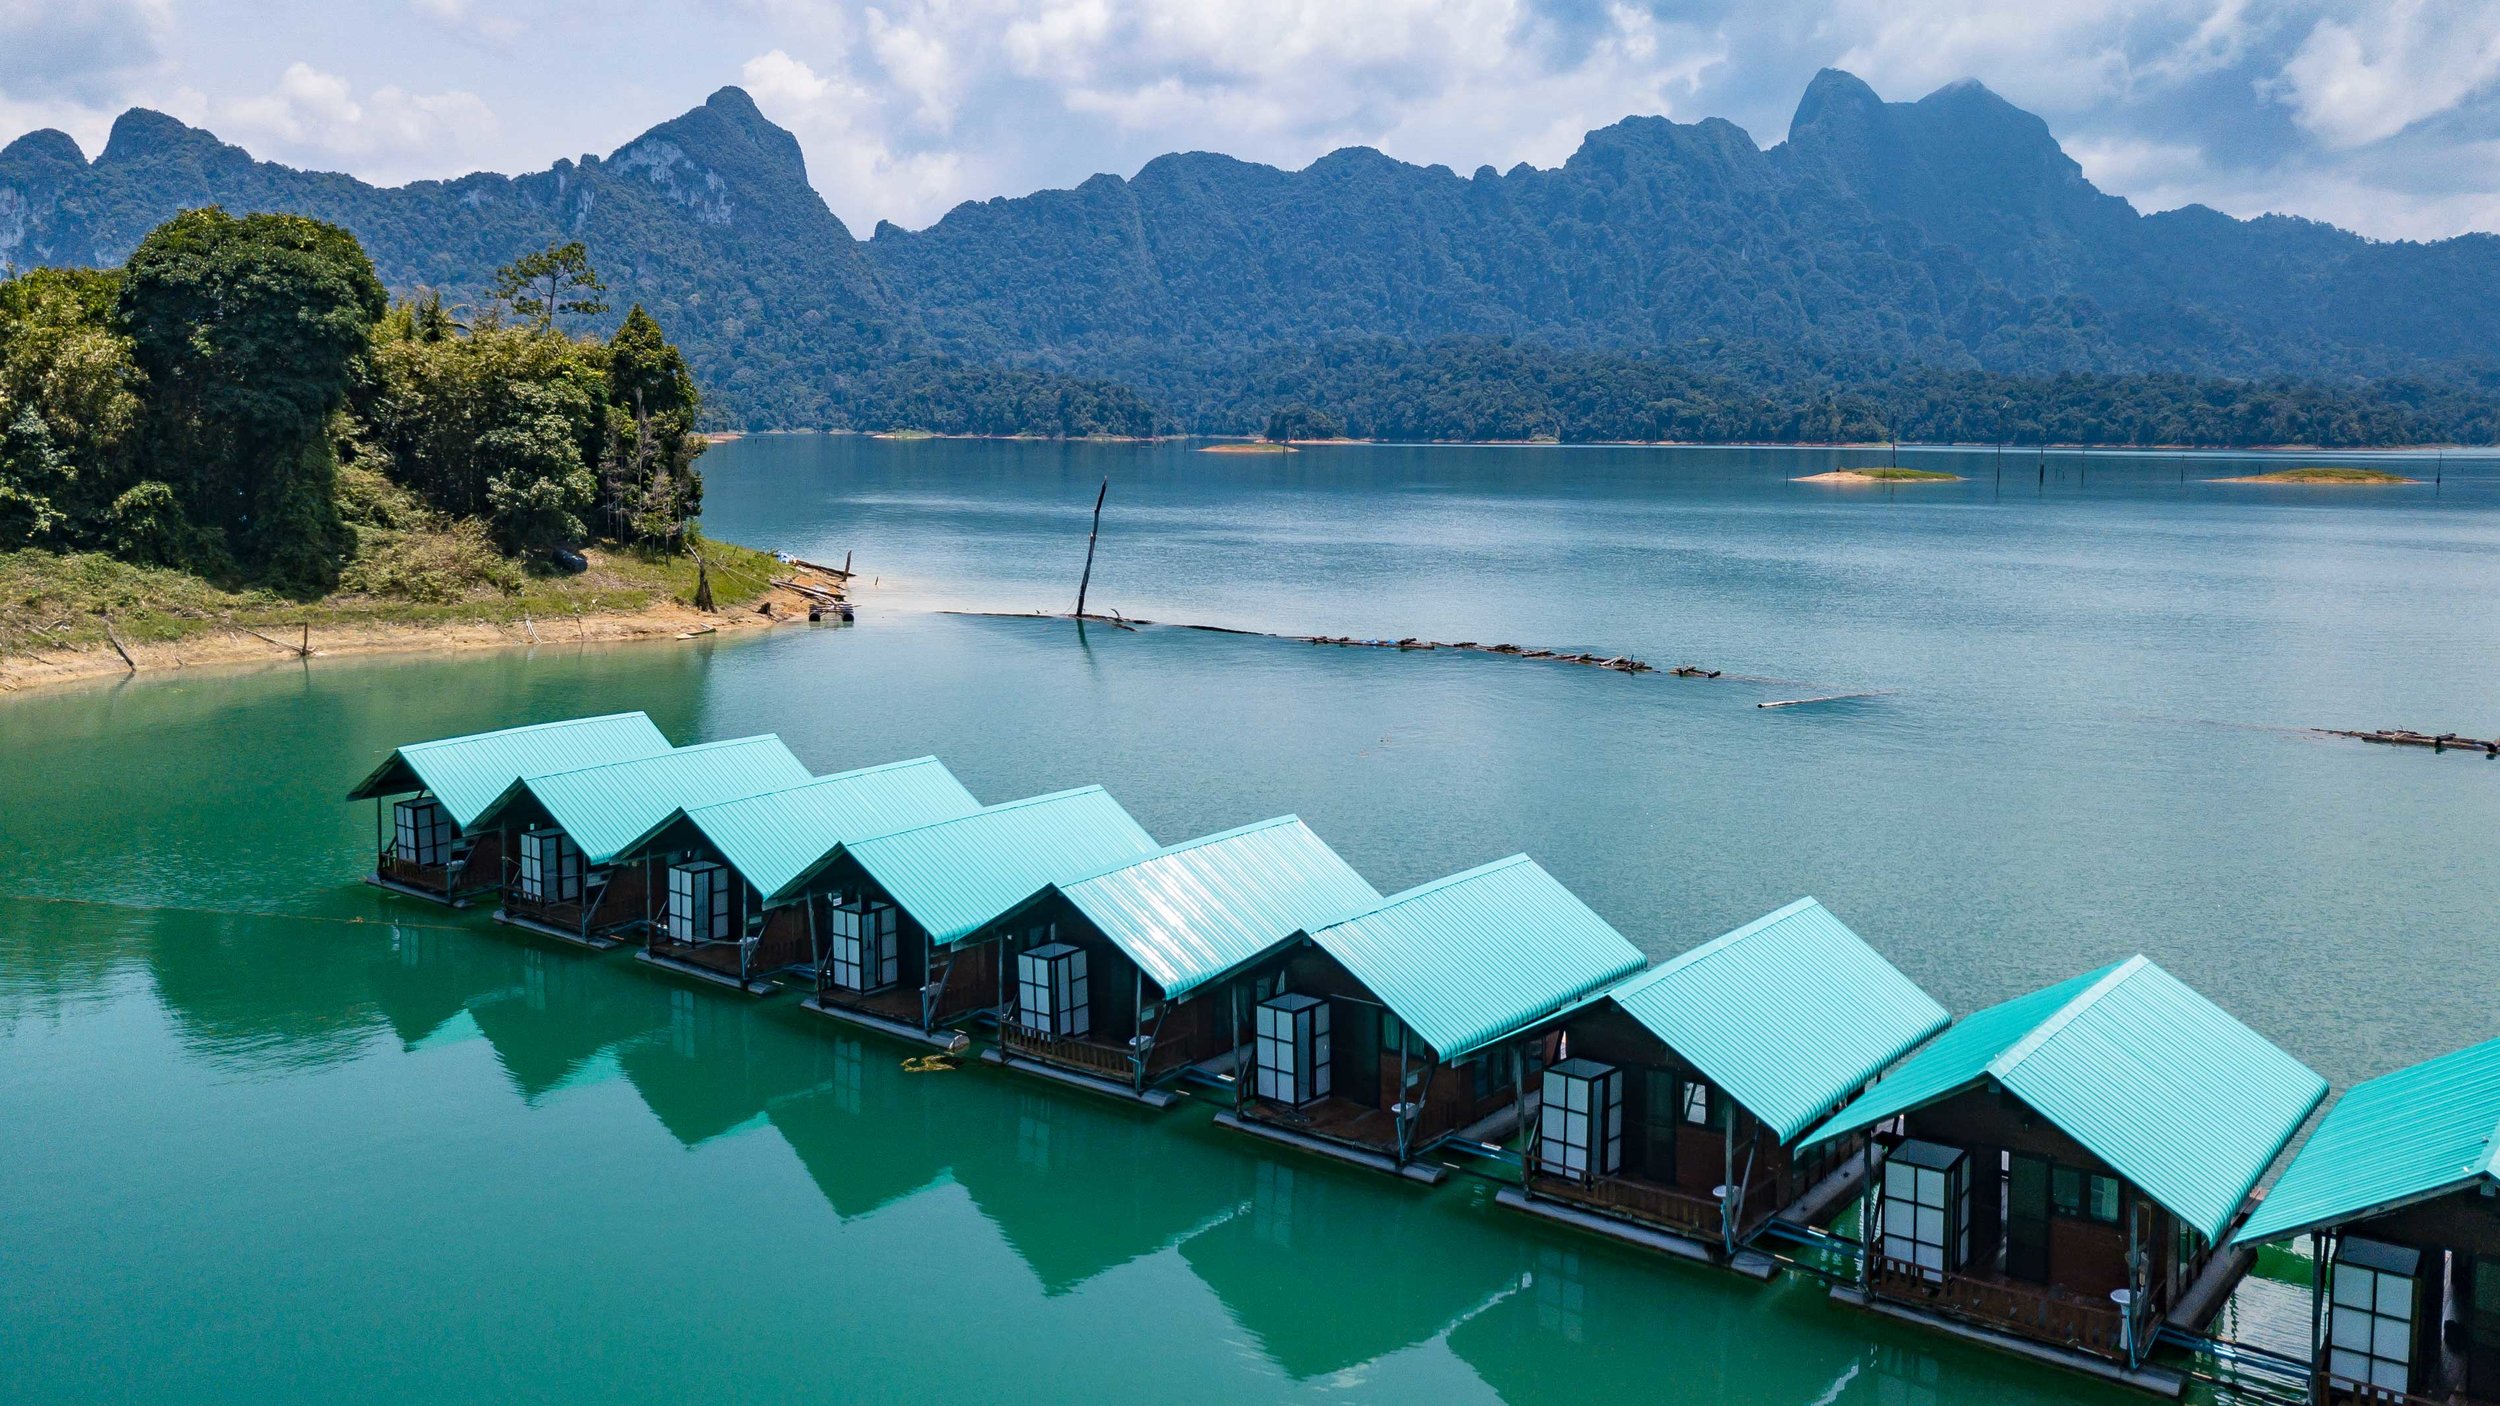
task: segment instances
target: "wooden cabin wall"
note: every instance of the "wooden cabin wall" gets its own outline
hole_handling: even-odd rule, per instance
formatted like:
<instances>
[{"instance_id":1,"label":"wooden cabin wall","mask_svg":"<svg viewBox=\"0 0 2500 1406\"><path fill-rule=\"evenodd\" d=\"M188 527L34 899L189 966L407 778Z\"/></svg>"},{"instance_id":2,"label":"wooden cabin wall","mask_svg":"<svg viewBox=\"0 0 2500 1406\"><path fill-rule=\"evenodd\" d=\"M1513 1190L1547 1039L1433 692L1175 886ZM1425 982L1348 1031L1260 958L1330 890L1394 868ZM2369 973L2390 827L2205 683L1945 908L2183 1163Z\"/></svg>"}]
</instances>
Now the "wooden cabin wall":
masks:
<instances>
[{"instance_id":1,"label":"wooden cabin wall","mask_svg":"<svg viewBox=\"0 0 2500 1406\"><path fill-rule=\"evenodd\" d=\"M2151 1209L2141 1246L2148 1256L2144 1282L2159 1286L2173 1271L2175 1220L2098 1156L2008 1093L1975 1088L1907 1115L1909 1137L1965 1148L1971 1153L1973 1207L1970 1270L1999 1273L1998 1246L2005 1230L1999 1200L2003 1179L1998 1168L2000 1151L2043 1157L2058 1165L2116 1177L2121 1187L2121 1214L2116 1225L2052 1214L2048 1225L2049 1284L2096 1300L2127 1284L2128 1227L2138 1201Z\"/></svg>"},{"instance_id":2,"label":"wooden cabin wall","mask_svg":"<svg viewBox=\"0 0 2500 1406\"><path fill-rule=\"evenodd\" d=\"M1652 1166L1650 1128L1647 1116L1653 1079L1697 1078L1709 1083L1707 1076L1631 1016L1610 1002L1594 1006L1566 1026L1568 1055L1616 1066L1624 1072L1625 1125L1624 1140L1625 1170L1650 1182L1708 1198L1729 1176L1725 1139L1717 1128L1683 1122L1678 1106L1671 1110L1672 1167ZM1748 1154L1752 1159L1751 1184L1771 1189L1779 1206L1794 1198L1793 1155L1740 1103L1735 1105L1735 1175L1745 1177ZM1729 1096L1712 1082L1713 1099Z\"/></svg>"},{"instance_id":3,"label":"wooden cabin wall","mask_svg":"<svg viewBox=\"0 0 2500 1406\"><path fill-rule=\"evenodd\" d=\"M506 848L501 830L490 828L476 834L461 879L462 884L501 884L505 878L503 865Z\"/></svg>"},{"instance_id":4,"label":"wooden cabin wall","mask_svg":"<svg viewBox=\"0 0 2500 1406\"><path fill-rule=\"evenodd\" d=\"M651 875L656 861L646 860L619 864L607 870L607 881L587 918L586 926L594 932L643 920L648 909L655 922L662 916L657 906L665 903L665 887L654 888Z\"/></svg>"},{"instance_id":5,"label":"wooden cabin wall","mask_svg":"<svg viewBox=\"0 0 2500 1406\"><path fill-rule=\"evenodd\" d=\"M812 965L814 957L809 921L809 903L800 903L767 910L751 962L756 971L770 971L793 965Z\"/></svg>"},{"instance_id":6,"label":"wooden cabin wall","mask_svg":"<svg viewBox=\"0 0 2500 1406\"><path fill-rule=\"evenodd\" d=\"M1432 1133L1464 1126L1514 1102L1518 1090L1508 1086L1510 1056L1505 1048L1483 1053L1477 1058L1499 1060L1504 1087L1493 1088L1481 1097L1476 1093L1474 1064L1437 1066L1423 1091L1424 1114L1420 1126ZM1285 991L1367 1003L1374 1011L1385 1009L1378 997L1328 954L1312 945L1296 949L1284 964ZM1402 1098L1400 1060L1394 1043L1382 1044L1372 1085L1376 1106L1385 1109ZM1422 1070L1433 1055L1411 1031L1407 1071Z\"/></svg>"},{"instance_id":7,"label":"wooden cabin wall","mask_svg":"<svg viewBox=\"0 0 2500 1406\"><path fill-rule=\"evenodd\" d=\"M2473 1189L2405 1207L2389 1214L2341 1227L2346 1235L2402 1245L2426 1251L2454 1250L2500 1260L2500 1197L2488 1197Z\"/></svg>"}]
</instances>

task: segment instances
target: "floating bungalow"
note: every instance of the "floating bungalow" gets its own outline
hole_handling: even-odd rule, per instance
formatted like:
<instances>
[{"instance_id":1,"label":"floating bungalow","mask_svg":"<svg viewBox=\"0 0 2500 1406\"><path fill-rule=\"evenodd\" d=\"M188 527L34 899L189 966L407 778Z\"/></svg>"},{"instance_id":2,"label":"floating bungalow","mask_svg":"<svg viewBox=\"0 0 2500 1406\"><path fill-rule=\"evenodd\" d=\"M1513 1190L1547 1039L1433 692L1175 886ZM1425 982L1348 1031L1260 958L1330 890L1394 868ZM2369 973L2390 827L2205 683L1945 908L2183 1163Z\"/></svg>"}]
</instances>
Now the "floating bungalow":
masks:
<instances>
[{"instance_id":1,"label":"floating bungalow","mask_svg":"<svg viewBox=\"0 0 2500 1406\"><path fill-rule=\"evenodd\" d=\"M498 829L505 877L497 921L594 948L617 947L619 930L648 923L655 903L653 861L624 856L667 817L683 809L803 783L810 773L776 736L767 735L685 747L637 759L525 776L515 781L479 815L476 825Z\"/></svg>"},{"instance_id":2,"label":"floating bungalow","mask_svg":"<svg viewBox=\"0 0 2500 1406\"><path fill-rule=\"evenodd\" d=\"M1557 1061L1542 1071L1538 1116L1524 1150L1522 1186L1500 1194L1504 1204L1691 1257L1729 1262L1767 1278L1774 1261L1739 1250L1777 1215L1809 1223L1846 1204L1860 1132L1800 1149L1800 1139L1899 1057L1946 1026L1949 1013L1819 903L1807 897L1587 999L1546 1025L1557 1037Z\"/></svg>"},{"instance_id":3,"label":"floating bungalow","mask_svg":"<svg viewBox=\"0 0 2500 1406\"><path fill-rule=\"evenodd\" d=\"M373 799L376 804L376 862L366 882L403 894L457 906L501 886L504 865L498 832L477 830L481 815L519 778L651 756L670 751L672 746L643 712L632 712L525 726L412 744L397 749L346 796L349 800Z\"/></svg>"},{"instance_id":4,"label":"floating bungalow","mask_svg":"<svg viewBox=\"0 0 2500 1406\"><path fill-rule=\"evenodd\" d=\"M1521 1035L1565 1007L1641 968L1642 954L1534 861L1522 854L1408 890L1354 917L1306 931L1253 986L1255 1045L1250 1079L1236 1081L1237 1108L1217 1121L1244 1131L1427 1182L1442 1180L1444 1169L1415 1164L1416 1155L1455 1135L1481 1141L1504 1137L1514 1125L1522 1081L1531 1073Z\"/></svg>"},{"instance_id":5,"label":"floating bungalow","mask_svg":"<svg viewBox=\"0 0 2500 1406\"><path fill-rule=\"evenodd\" d=\"M1867 1157L1881 1162L1860 1191L1859 1224L1866 1244L1857 1285L1836 1288L1835 1296L2137 1386L2176 1394L2178 1375L2143 1365L2165 1323L2194 1331L2227 1296L2244 1263L2214 1252L2229 1240L2253 1186L2326 1093L2322 1078L2140 955L1972 1015L1932 1040L1806 1139L1809 1145L1873 1131Z\"/></svg>"},{"instance_id":6,"label":"floating bungalow","mask_svg":"<svg viewBox=\"0 0 2500 1406\"><path fill-rule=\"evenodd\" d=\"M2245 1247L2306 1235L2313 1251L2312 1358L2317 1400L2329 1404L2500 1403L2500 1041L2496 1039L2354 1086L2333 1106L2234 1239Z\"/></svg>"},{"instance_id":7,"label":"floating bungalow","mask_svg":"<svg viewBox=\"0 0 2500 1406\"><path fill-rule=\"evenodd\" d=\"M1048 884L986 926L1002 973L1010 973L999 1013L999 1045L988 1057L1162 1105L1172 1098L1155 1087L1192 1065L1214 1061L1213 1073L1230 1074L1246 1041L1246 1005L1234 999L1237 975L1295 941L1299 934L1377 905L1382 895L1296 817L1285 816L1179 844L1083 878Z\"/></svg>"},{"instance_id":8,"label":"floating bungalow","mask_svg":"<svg viewBox=\"0 0 2500 1406\"><path fill-rule=\"evenodd\" d=\"M936 757L926 757L823 776L795 786L676 810L625 849L625 857L650 863L655 868L653 910L640 958L656 965L758 995L770 990L773 976L790 971L815 976L828 959L839 960L855 985L861 972L900 959L893 908L866 909L841 893L803 882L843 844L974 813L980 804Z\"/></svg>"},{"instance_id":9,"label":"floating bungalow","mask_svg":"<svg viewBox=\"0 0 2500 1406\"><path fill-rule=\"evenodd\" d=\"M838 846L782 890L806 887L841 896L831 915L863 936L855 954L838 932L819 973L809 1009L903 1037L954 1048L962 1039L945 1027L1001 1008L1010 976L1000 964L993 920L1046 885L1152 855L1161 847L1098 785L986 807L964 816ZM1053 998L1066 1003L1084 999L1082 974L1061 969L1066 985ZM1018 944L1047 945L1043 934L1019 936Z\"/></svg>"}]
</instances>

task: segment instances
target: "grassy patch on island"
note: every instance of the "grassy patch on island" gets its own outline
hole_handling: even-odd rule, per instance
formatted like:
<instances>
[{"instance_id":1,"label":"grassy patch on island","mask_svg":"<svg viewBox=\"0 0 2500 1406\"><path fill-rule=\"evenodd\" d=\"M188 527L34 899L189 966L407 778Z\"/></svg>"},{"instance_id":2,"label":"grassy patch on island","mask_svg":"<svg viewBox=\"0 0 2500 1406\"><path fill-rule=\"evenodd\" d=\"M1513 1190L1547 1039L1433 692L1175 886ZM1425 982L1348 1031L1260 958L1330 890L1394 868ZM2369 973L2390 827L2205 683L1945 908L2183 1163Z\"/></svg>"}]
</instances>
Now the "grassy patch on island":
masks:
<instances>
[{"instance_id":1,"label":"grassy patch on island","mask_svg":"<svg viewBox=\"0 0 2500 1406\"><path fill-rule=\"evenodd\" d=\"M2240 483L2334 485L2415 484L2417 479L2380 470L2330 467L2300 467L2257 474L2220 479L2215 481Z\"/></svg>"}]
</instances>

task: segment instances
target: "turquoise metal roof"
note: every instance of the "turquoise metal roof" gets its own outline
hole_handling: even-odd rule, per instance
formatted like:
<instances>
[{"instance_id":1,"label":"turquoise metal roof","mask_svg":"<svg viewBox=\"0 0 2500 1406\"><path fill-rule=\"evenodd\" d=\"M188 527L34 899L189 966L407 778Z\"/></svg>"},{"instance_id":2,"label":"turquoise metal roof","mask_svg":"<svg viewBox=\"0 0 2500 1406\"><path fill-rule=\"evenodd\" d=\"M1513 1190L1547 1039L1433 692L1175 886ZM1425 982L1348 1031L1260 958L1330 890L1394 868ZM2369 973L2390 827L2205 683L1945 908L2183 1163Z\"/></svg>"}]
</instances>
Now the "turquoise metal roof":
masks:
<instances>
[{"instance_id":1,"label":"turquoise metal roof","mask_svg":"<svg viewBox=\"0 0 2500 1406\"><path fill-rule=\"evenodd\" d=\"M713 845L724 862L759 893L772 896L813 870L842 844L970 814L980 809L978 801L936 757L926 757L831 774L794 786L708 805L681 809L656 824L627 850L628 854L652 843L679 818L690 822Z\"/></svg>"},{"instance_id":2,"label":"turquoise metal roof","mask_svg":"<svg viewBox=\"0 0 2500 1406\"><path fill-rule=\"evenodd\" d=\"M1091 873L1154 853L1160 847L1105 790L1094 786L1000 804L964 816L845 845L844 851L940 945L961 940L1031 896L1042 885Z\"/></svg>"},{"instance_id":3,"label":"turquoise metal roof","mask_svg":"<svg viewBox=\"0 0 2500 1406\"><path fill-rule=\"evenodd\" d=\"M1532 1024L1643 966L1643 954L1525 854L1518 855L1405 891L1352 918L1308 932L1311 940L1341 964L1448 1062Z\"/></svg>"},{"instance_id":4,"label":"turquoise metal roof","mask_svg":"<svg viewBox=\"0 0 2500 1406\"><path fill-rule=\"evenodd\" d=\"M1949 1022L1947 1011L1816 900L1806 897L1608 990L1605 995L1789 1142L1831 1111L1885 1067Z\"/></svg>"},{"instance_id":5,"label":"turquoise metal roof","mask_svg":"<svg viewBox=\"0 0 2500 1406\"><path fill-rule=\"evenodd\" d=\"M522 778L481 815L481 820L493 820L525 793L532 796L581 850L587 864L606 865L676 811L799 784L809 779L809 772L776 736L768 735L691 746L640 759Z\"/></svg>"},{"instance_id":6,"label":"turquoise metal roof","mask_svg":"<svg viewBox=\"0 0 2500 1406\"><path fill-rule=\"evenodd\" d=\"M2210 1239L2219 1237L2266 1168L2326 1093L2325 1080L2145 958L2139 956L1979 1013L1936 1039L1807 1139L1818 1142L1952 1095L1985 1079L1996 1082Z\"/></svg>"},{"instance_id":7,"label":"turquoise metal roof","mask_svg":"<svg viewBox=\"0 0 2500 1406\"><path fill-rule=\"evenodd\" d=\"M406 745L398 749L347 795L351 801L423 788L439 799L455 824L465 830L520 777L657 755L670 750L670 744L645 714L640 711L539 724Z\"/></svg>"},{"instance_id":8,"label":"turquoise metal roof","mask_svg":"<svg viewBox=\"0 0 2500 1406\"><path fill-rule=\"evenodd\" d=\"M1190 841L1085 879L1051 886L1124 952L1170 997L1177 997L1293 940L1299 933L1379 905L1382 895L1296 817L1286 816Z\"/></svg>"},{"instance_id":9,"label":"turquoise metal roof","mask_svg":"<svg viewBox=\"0 0 2500 1406\"><path fill-rule=\"evenodd\" d=\"M2252 1243L2342 1223L2477 1185L2500 1182L2500 1040L2493 1040L2356 1085L2337 1101L2235 1238L2238 1243Z\"/></svg>"}]
</instances>

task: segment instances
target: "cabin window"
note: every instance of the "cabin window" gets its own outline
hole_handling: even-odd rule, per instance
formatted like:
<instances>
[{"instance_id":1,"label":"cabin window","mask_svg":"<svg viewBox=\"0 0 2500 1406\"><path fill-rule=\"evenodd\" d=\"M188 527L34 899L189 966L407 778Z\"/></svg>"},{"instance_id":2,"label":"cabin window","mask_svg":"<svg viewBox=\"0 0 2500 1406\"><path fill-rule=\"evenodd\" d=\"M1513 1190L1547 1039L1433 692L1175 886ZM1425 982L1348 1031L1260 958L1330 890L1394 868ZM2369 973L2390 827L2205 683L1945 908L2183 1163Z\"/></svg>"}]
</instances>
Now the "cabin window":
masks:
<instances>
[{"instance_id":1,"label":"cabin window","mask_svg":"<svg viewBox=\"0 0 2500 1406\"><path fill-rule=\"evenodd\" d=\"M584 861L578 846L562 830L542 829L525 832L520 838L519 890L524 898L541 903L572 902L581 899L584 879Z\"/></svg>"},{"instance_id":2,"label":"cabin window","mask_svg":"<svg viewBox=\"0 0 2500 1406\"><path fill-rule=\"evenodd\" d=\"M2057 1164L2051 1168L2051 1202L2056 1215L2106 1224L2116 1224L2120 1218L2120 1183L2116 1177Z\"/></svg>"},{"instance_id":3,"label":"cabin window","mask_svg":"<svg viewBox=\"0 0 2500 1406\"><path fill-rule=\"evenodd\" d=\"M1070 944L1053 943L1018 954L1018 992L1017 1025L1027 1033L1055 1039L1080 1039L1090 1034L1090 994L1085 950Z\"/></svg>"},{"instance_id":4,"label":"cabin window","mask_svg":"<svg viewBox=\"0 0 2500 1406\"><path fill-rule=\"evenodd\" d=\"M1490 1051L1478 1056L1471 1064L1474 1097L1481 1102L1506 1091L1511 1087L1511 1062L1502 1051Z\"/></svg>"},{"instance_id":5,"label":"cabin window","mask_svg":"<svg viewBox=\"0 0 2500 1406\"><path fill-rule=\"evenodd\" d=\"M2411 1390L2415 1313L2420 1295L2420 1252L2362 1239L2346 1239L2339 1248L2333 1269L2328 1368L2333 1376L2400 1394Z\"/></svg>"},{"instance_id":6,"label":"cabin window","mask_svg":"<svg viewBox=\"0 0 2500 1406\"><path fill-rule=\"evenodd\" d=\"M1547 1068L1542 1075L1538 1155L1540 1168L1548 1174L1585 1182L1617 1174L1622 1168L1623 1074L1617 1067L1583 1059L1570 1059Z\"/></svg>"},{"instance_id":7,"label":"cabin window","mask_svg":"<svg viewBox=\"0 0 2500 1406\"><path fill-rule=\"evenodd\" d=\"M834 907L829 913L830 939L827 969L834 986L856 992L880 991L899 982L899 918L896 906L861 898Z\"/></svg>"},{"instance_id":8,"label":"cabin window","mask_svg":"<svg viewBox=\"0 0 2500 1406\"><path fill-rule=\"evenodd\" d=\"M729 870L716 862L671 865L668 876L667 930L671 941L686 944L718 942L733 937L731 902L733 886Z\"/></svg>"},{"instance_id":9,"label":"cabin window","mask_svg":"<svg viewBox=\"0 0 2500 1406\"><path fill-rule=\"evenodd\" d=\"M401 862L425 866L440 866L448 863L452 841L452 829L449 817L439 802L428 797L401 801L394 806L393 856Z\"/></svg>"},{"instance_id":10,"label":"cabin window","mask_svg":"<svg viewBox=\"0 0 2500 1406\"><path fill-rule=\"evenodd\" d=\"M1968 1156L1963 1150L1911 1139L1899 1145L1885 1163L1882 1176L1880 1224L1884 1257L1934 1280L1964 1265L1969 1226Z\"/></svg>"},{"instance_id":11,"label":"cabin window","mask_svg":"<svg viewBox=\"0 0 2500 1406\"><path fill-rule=\"evenodd\" d=\"M1384 1008L1379 1011L1379 1047L1383 1052L1396 1050L1402 1037L1403 1027L1395 1015Z\"/></svg>"},{"instance_id":12,"label":"cabin window","mask_svg":"<svg viewBox=\"0 0 2500 1406\"><path fill-rule=\"evenodd\" d=\"M1707 1083L1696 1079L1681 1080L1681 1118L1684 1123L1697 1126L1709 1126L1713 1125L1712 1106L1712 1089Z\"/></svg>"},{"instance_id":13,"label":"cabin window","mask_svg":"<svg viewBox=\"0 0 2500 1406\"><path fill-rule=\"evenodd\" d=\"M1330 1007L1326 1001L1309 995L1285 994L1264 1001L1257 1007L1255 1033L1255 1093L1260 1099L1287 1106L1301 1106L1327 1096L1331 1090L1332 1049Z\"/></svg>"}]
</instances>

